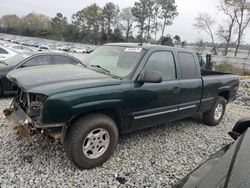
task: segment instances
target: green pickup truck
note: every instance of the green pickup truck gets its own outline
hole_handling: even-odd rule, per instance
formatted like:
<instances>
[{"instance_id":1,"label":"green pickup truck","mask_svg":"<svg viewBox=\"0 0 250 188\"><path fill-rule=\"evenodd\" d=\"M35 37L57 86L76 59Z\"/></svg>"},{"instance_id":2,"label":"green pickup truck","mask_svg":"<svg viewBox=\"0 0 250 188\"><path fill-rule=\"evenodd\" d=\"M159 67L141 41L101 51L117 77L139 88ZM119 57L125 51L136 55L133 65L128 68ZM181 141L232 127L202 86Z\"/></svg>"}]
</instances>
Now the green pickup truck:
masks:
<instances>
[{"instance_id":1,"label":"green pickup truck","mask_svg":"<svg viewBox=\"0 0 250 188\"><path fill-rule=\"evenodd\" d=\"M210 71L201 71L196 53L186 49L154 45L143 45L131 43L117 43L101 46L85 59L85 66L67 65L53 65L27 68L12 71L7 75L8 79L18 86L18 94L14 99L9 109L3 110L6 118L19 135L31 136L38 133L45 134L63 143L69 159L80 169L92 168L102 164L110 157L116 148L119 135L164 123L189 117L199 114L203 115L204 123L211 126L218 125L223 117L227 103L235 99L239 83L239 77L236 75Z\"/></svg>"}]
</instances>

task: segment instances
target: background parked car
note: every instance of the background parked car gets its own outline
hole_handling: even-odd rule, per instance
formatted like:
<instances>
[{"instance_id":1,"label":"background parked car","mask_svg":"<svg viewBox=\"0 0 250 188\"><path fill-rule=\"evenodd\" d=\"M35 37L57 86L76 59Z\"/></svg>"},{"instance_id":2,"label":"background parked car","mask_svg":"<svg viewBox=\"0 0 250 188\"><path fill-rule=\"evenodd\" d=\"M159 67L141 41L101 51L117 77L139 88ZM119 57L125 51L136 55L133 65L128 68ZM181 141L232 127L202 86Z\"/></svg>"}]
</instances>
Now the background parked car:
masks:
<instances>
[{"instance_id":1,"label":"background parked car","mask_svg":"<svg viewBox=\"0 0 250 188\"><path fill-rule=\"evenodd\" d=\"M11 70L28 67L35 66L47 65L62 64L75 64L73 65L79 64L83 65L81 61L74 57L65 54L55 53L39 53L35 54L31 53L23 53L13 56L13 57L3 61L0 61L0 96L5 95L16 93L17 88L6 78L6 76Z\"/></svg>"},{"instance_id":2,"label":"background parked car","mask_svg":"<svg viewBox=\"0 0 250 188\"><path fill-rule=\"evenodd\" d=\"M17 52L15 52L15 51L3 46L0 46L0 60L5 60L17 54Z\"/></svg>"},{"instance_id":3,"label":"background parked car","mask_svg":"<svg viewBox=\"0 0 250 188\"><path fill-rule=\"evenodd\" d=\"M4 45L7 47L15 51L20 53L25 52L31 52L34 51L30 48L22 45L18 45L14 44L15 45L11 44L7 44L9 45Z\"/></svg>"},{"instance_id":4,"label":"background parked car","mask_svg":"<svg viewBox=\"0 0 250 188\"><path fill-rule=\"evenodd\" d=\"M93 52L96 48L96 46L87 46L84 50L83 52L85 53L89 53Z\"/></svg>"},{"instance_id":5,"label":"background parked car","mask_svg":"<svg viewBox=\"0 0 250 188\"><path fill-rule=\"evenodd\" d=\"M38 47L38 51L44 51L45 50L50 51L50 47L46 45L41 45Z\"/></svg>"},{"instance_id":6,"label":"background parked car","mask_svg":"<svg viewBox=\"0 0 250 188\"><path fill-rule=\"evenodd\" d=\"M70 49L71 52L76 53L85 53L85 49L83 48L78 47Z\"/></svg>"}]
</instances>

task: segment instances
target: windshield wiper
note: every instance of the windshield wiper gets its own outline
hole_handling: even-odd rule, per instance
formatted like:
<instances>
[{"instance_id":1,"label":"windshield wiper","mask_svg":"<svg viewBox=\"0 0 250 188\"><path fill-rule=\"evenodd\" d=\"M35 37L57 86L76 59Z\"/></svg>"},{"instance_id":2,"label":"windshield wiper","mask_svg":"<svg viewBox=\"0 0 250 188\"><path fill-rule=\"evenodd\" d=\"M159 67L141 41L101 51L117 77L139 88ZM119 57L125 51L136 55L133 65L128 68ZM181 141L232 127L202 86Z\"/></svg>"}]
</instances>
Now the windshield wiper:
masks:
<instances>
[{"instance_id":1,"label":"windshield wiper","mask_svg":"<svg viewBox=\"0 0 250 188\"><path fill-rule=\"evenodd\" d=\"M112 77L114 77L118 79L120 79L122 78L118 76L110 73L110 71L104 68L99 65L89 65L92 67L100 69L101 71L106 73Z\"/></svg>"},{"instance_id":2,"label":"windshield wiper","mask_svg":"<svg viewBox=\"0 0 250 188\"><path fill-rule=\"evenodd\" d=\"M89 66L97 68L107 73L110 73L110 71L104 68L99 65L91 65Z\"/></svg>"}]
</instances>

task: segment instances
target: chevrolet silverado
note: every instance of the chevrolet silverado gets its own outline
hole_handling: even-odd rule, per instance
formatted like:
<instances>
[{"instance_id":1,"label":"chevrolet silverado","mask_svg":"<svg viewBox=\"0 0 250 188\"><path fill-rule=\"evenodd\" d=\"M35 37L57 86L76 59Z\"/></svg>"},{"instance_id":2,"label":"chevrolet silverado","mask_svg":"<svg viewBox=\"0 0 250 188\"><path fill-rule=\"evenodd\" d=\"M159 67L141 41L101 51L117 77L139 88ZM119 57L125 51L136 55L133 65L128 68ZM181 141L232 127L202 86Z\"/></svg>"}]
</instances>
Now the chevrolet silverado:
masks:
<instances>
[{"instance_id":1,"label":"chevrolet silverado","mask_svg":"<svg viewBox=\"0 0 250 188\"><path fill-rule=\"evenodd\" d=\"M239 77L236 75L211 71L200 70L198 59L195 53L186 49L155 45L143 45L131 43L104 44L84 60L86 66L66 65L53 65L25 68L12 71L7 75L8 79L18 86L18 94L14 99L10 107L4 110L5 117L19 135L30 136L39 133L45 134L63 143L68 157L80 169L92 168L101 165L112 155L117 145L119 135L172 121L194 116L198 114L202 115L204 123L211 126L218 125L222 119L226 108L226 104L234 100L239 84Z\"/></svg>"}]
</instances>

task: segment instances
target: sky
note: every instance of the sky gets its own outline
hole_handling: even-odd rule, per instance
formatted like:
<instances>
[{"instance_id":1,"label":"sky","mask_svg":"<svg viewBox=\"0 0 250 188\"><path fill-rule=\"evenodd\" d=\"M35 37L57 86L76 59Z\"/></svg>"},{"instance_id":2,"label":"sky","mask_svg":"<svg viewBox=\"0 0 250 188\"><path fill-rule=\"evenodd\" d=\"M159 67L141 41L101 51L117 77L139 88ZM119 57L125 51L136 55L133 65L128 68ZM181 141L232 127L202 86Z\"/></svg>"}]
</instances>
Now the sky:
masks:
<instances>
[{"instance_id":1,"label":"sky","mask_svg":"<svg viewBox=\"0 0 250 188\"><path fill-rule=\"evenodd\" d=\"M60 0L56 1L48 0L39 0L41 1L33 0L0 0L0 17L6 14L16 14L19 16L24 16L30 12L34 12L44 14L51 17L55 16L57 12L62 12L70 21L72 14L93 3L96 3L100 6L104 6L108 2L112 2L122 8L134 5L135 0L84 0ZM209 41L209 37L205 33L197 31L193 26L195 19L199 12L207 12L216 19L218 25L224 20L223 15L218 12L217 7L219 0L176 0L177 10L179 13L172 26L166 28L166 33L173 35L177 35L181 36L181 39L190 42L196 42L202 39L205 41ZM245 43L250 43L250 31L249 29L244 37ZM216 32L216 27L214 29Z\"/></svg>"}]
</instances>

